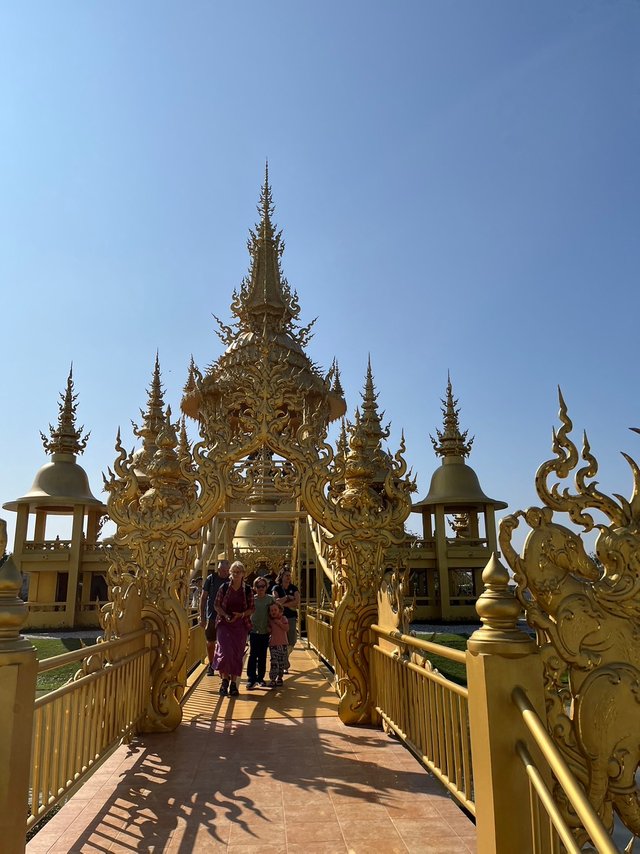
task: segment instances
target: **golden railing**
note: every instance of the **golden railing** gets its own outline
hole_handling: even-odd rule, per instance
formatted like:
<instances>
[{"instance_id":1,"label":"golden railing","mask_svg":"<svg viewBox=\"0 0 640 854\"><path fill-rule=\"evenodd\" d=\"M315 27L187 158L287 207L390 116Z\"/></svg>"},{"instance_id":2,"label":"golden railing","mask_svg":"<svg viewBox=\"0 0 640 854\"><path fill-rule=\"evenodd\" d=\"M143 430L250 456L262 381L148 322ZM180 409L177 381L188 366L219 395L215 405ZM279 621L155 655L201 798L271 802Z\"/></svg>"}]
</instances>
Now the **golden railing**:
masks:
<instances>
[{"instance_id":1,"label":"golden railing","mask_svg":"<svg viewBox=\"0 0 640 854\"><path fill-rule=\"evenodd\" d=\"M600 854L615 854L618 850L587 797L583 788L572 773L547 730L546 725L539 716L521 687L515 687L511 696L522 717L524 723L549 767L555 779L560 785L579 820ZM532 838L534 842L533 854L541 850L560 850L558 840L570 854L580 854L581 850L558 807L553 794L523 741L518 741L515 747L516 752L524 766L530 783ZM540 820L545 816L549 818L548 822Z\"/></svg>"},{"instance_id":2,"label":"golden railing","mask_svg":"<svg viewBox=\"0 0 640 854\"><path fill-rule=\"evenodd\" d=\"M33 825L71 792L106 754L124 738L133 733L148 704L151 645L152 632L142 629L115 640L98 644L41 661L38 665L39 674L76 662L86 662L84 675L79 671L73 680L36 700L35 705L30 780L30 801L28 809L27 829Z\"/></svg>"},{"instance_id":3,"label":"golden railing","mask_svg":"<svg viewBox=\"0 0 640 854\"><path fill-rule=\"evenodd\" d=\"M200 624L200 619L199 610L194 610L189 617L190 626L187 646L186 665L187 674L189 673L199 664L203 662L206 656L206 641L203 628Z\"/></svg>"},{"instance_id":4,"label":"golden railing","mask_svg":"<svg viewBox=\"0 0 640 854\"><path fill-rule=\"evenodd\" d=\"M321 658L325 660L335 672L337 664L333 646L332 635L332 624L333 612L329 610L310 606L307 607L306 618L307 640L310 646L314 648Z\"/></svg>"},{"instance_id":5,"label":"golden railing","mask_svg":"<svg viewBox=\"0 0 640 854\"><path fill-rule=\"evenodd\" d=\"M460 664L466 664L466 653L373 625L371 628L375 642L371 650L372 693L376 710L382 719L443 784L465 809L475 816L467 688L456 684L424 665L416 662L415 658L434 654ZM396 648L385 648L378 643L381 638L392 643ZM399 646L406 650L406 655L399 655Z\"/></svg>"}]
</instances>

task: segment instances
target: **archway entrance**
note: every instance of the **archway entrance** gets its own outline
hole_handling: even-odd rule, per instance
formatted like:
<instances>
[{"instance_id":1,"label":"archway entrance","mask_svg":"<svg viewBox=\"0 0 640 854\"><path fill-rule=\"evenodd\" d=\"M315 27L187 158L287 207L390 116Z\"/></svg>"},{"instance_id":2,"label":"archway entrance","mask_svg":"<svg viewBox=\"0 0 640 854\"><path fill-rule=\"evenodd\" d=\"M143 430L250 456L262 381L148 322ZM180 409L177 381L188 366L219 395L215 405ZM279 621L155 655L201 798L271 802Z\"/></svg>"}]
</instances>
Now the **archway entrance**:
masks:
<instances>
[{"instance_id":1,"label":"archway entrance","mask_svg":"<svg viewBox=\"0 0 640 854\"><path fill-rule=\"evenodd\" d=\"M201 439L191 449L184 426L172 422L170 408L165 409L157 360L143 423L136 431L143 447L128 455L117 438L118 457L107 486L109 514L117 526L109 579L112 604L103 618L106 636L121 634L122 626L142 621L156 629L157 645L147 730L171 730L180 722L187 626L181 598L204 532L226 521L228 538L241 540L234 523L244 511L245 520L260 522L267 506L287 505L292 522L310 517L324 530L334 549L333 579L338 588L333 597L337 603L332 632L339 672L341 718L350 723L368 722L371 715L368 672L368 629L374 618L385 547L402 540L413 484L407 477L402 447L394 457L381 447L388 434L381 426L370 366L361 405L347 435L345 428L336 451L327 442L328 425L345 414L346 408L336 363L323 375L304 352L312 325L298 326L299 306L279 267L284 244L271 222L273 207L267 173L260 197L260 222L249 236L250 270L232 301L233 325L218 324L226 352L203 373L192 361L181 404L182 413L197 422Z\"/></svg>"}]
</instances>

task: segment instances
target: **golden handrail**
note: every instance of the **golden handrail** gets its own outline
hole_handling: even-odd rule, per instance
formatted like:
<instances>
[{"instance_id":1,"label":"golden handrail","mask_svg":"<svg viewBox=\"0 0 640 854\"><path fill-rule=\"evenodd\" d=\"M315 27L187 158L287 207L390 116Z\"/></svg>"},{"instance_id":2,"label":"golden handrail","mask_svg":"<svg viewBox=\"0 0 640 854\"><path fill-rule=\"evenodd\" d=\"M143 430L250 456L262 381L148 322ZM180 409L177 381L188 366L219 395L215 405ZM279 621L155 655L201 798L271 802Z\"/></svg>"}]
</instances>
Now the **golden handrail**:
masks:
<instances>
[{"instance_id":1,"label":"golden handrail","mask_svg":"<svg viewBox=\"0 0 640 854\"><path fill-rule=\"evenodd\" d=\"M522 761L530 781L545 809L569 854L580 854L581 849L575 841L556 803L539 770L536 766L524 742L518 741L516 745L516 750Z\"/></svg>"},{"instance_id":2,"label":"golden handrail","mask_svg":"<svg viewBox=\"0 0 640 854\"><path fill-rule=\"evenodd\" d=\"M584 791L576 780L540 718L529 701L527 695L519 686L512 691L512 699L521 713L524 722L570 802L582 824L600 854L617 854L617 849Z\"/></svg>"},{"instance_id":3,"label":"golden handrail","mask_svg":"<svg viewBox=\"0 0 640 854\"><path fill-rule=\"evenodd\" d=\"M92 655L101 655L105 652L136 639L144 636L150 632L150 629L143 628L114 640L94 644L82 647L78 649L42 660L38 662L38 674L64 666L75 661L80 661Z\"/></svg>"},{"instance_id":4,"label":"golden handrail","mask_svg":"<svg viewBox=\"0 0 640 854\"><path fill-rule=\"evenodd\" d=\"M403 634L396 630L388 630L376 624L371 626L371 630L377 634L387 639L397 643L407 644L421 651L428 652L458 663L466 665L466 653L460 650L456 650L442 645L420 639L410 635Z\"/></svg>"}]
</instances>

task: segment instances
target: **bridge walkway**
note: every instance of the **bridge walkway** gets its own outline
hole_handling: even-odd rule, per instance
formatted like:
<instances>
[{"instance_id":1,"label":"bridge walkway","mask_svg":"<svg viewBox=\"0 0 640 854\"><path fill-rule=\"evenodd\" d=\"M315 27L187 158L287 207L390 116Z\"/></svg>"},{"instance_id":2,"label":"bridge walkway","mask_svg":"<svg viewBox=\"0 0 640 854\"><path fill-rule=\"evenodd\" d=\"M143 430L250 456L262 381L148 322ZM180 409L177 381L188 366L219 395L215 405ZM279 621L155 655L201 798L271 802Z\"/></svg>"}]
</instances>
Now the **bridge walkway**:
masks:
<instances>
[{"instance_id":1,"label":"bridge walkway","mask_svg":"<svg viewBox=\"0 0 640 854\"><path fill-rule=\"evenodd\" d=\"M118 748L27 846L28 854L61 854L99 852L226 852L230 854L354 854L412 852L423 854L467 854L476 850L475 827L435 780L400 743L377 729L344 727L337 714L337 700L316 658L299 643L292 657L292 669L283 688L246 690L244 685L238 698L220 698L218 677L201 677L185 701L184 721L173 734L144 735Z\"/></svg>"}]
</instances>

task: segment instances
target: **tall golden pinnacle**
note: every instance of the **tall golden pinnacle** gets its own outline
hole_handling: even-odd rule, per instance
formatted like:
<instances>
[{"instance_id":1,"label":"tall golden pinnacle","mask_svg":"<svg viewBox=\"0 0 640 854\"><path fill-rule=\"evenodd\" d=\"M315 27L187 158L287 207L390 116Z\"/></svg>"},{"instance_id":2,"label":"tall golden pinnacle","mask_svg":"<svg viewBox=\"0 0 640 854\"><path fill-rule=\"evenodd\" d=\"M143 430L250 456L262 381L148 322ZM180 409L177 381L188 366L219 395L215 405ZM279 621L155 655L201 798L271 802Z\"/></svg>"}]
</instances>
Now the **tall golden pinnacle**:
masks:
<instances>
[{"instance_id":1,"label":"tall golden pinnacle","mask_svg":"<svg viewBox=\"0 0 640 854\"><path fill-rule=\"evenodd\" d=\"M341 383L340 374L338 363L336 359L334 359L334 376L332 388L332 392L336 395L340 397L344 397L344 390Z\"/></svg>"},{"instance_id":2,"label":"tall golden pinnacle","mask_svg":"<svg viewBox=\"0 0 640 854\"><path fill-rule=\"evenodd\" d=\"M275 229L272 220L274 207L267 162L264 182L261 188L258 209L260 219L254 230L250 229L247 245L250 256L250 268L248 276L243 280L239 293L235 293L231 309L238 319L240 330L251 331L263 334L278 332L291 327L293 322L298 318L300 311L297 295L290 288L282 273L280 261L284 248L281 231Z\"/></svg>"},{"instance_id":3,"label":"tall golden pinnacle","mask_svg":"<svg viewBox=\"0 0 640 854\"><path fill-rule=\"evenodd\" d=\"M327 423L343 416L346 410L342 389L334 367L325 377L305 352L315 320L305 326L299 325L300 308L297 296L283 276L281 262L284 246L281 233L273 224L274 205L267 166L258 206L260 220L249 234L248 247L251 265L238 291L234 291L231 304L232 320L227 326L214 314L219 328L217 332L226 349L201 375L192 360L181 403L182 411L188 416L199 421L208 441L213 444L215 440L213 422L225 418L233 432L238 430L240 413L250 408L251 400L239 400L238 390L246 386L247 372L263 364L265 380L275 370L288 370L295 385L295 396L281 399L286 418L294 430L303 423L305 410Z\"/></svg>"},{"instance_id":4,"label":"tall golden pinnacle","mask_svg":"<svg viewBox=\"0 0 640 854\"><path fill-rule=\"evenodd\" d=\"M356 410L354 423L351 427L346 464L346 484L348 492L362 488L370 488L383 482L389 467L388 455L382 450L382 440L389 438L389 428L382 428L381 416L378 410L377 399L370 360L369 358L364 389L362 393L362 408Z\"/></svg>"},{"instance_id":5,"label":"tall golden pinnacle","mask_svg":"<svg viewBox=\"0 0 640 854\"><path fill-rule=\"evenodd\" d=\"M469 455L475 437L466 442L468 431L461 432L459 425L459 414L458 401L453 395L450 375L448 375L446 398L442 400L442 411L444 418L443 431L436 430L438 440L430 436L436 455L443 457L455 456L464 458Z\"/></svg>"},{"instance_id":6,"label":"tall golden pinnacle","mask_svg":"<svg viewBox=\"0 0 640 854\"><path fill-rule=\"evenodd\" d=\"M147 407L145 411L140 410L143 424L139 427L132 421L134 435L142 439L142 446L135 454L136 469L141 473L146 473L147 468L158 448L156 440L159 432L164 426L165 422L164 407L164 398L161 380L160 366L158 353L157 352L151 384L147 391L148 395Z\"/></svg>"},{"instance_id":7,"label":"tall golden pinnacle","mask_svg":"<svg viewBox=\"0 0 640 854\"><path fill-rule=\"evenodd\" d=\"M72 376L72 365L71 365L65 393L60 393L58 424L56 429L50 423L49 428L51 437L49 440L42 431L40 435L46 452L50 454L56 453L74 455L81 454L84 450L89 439L90 433L82 437L83 426L76 430L75 421L77 395L73 392L74 386Z\"/></svg>"},{"instance_id":8,"label":"tall golden pinnacle","mask_svg":"<svg viewBox=\"0 0 640 854\"><path fill-rule=\"evenodd\" d=\"M186 427L186 420L183 415L180 421L180 429L178 447L178 453L179 459L187 465L191 465L192 460L191 451L191 444L188 438Z\"/></svg>"}]
</instances>

